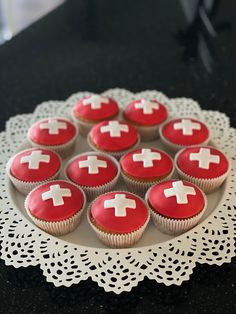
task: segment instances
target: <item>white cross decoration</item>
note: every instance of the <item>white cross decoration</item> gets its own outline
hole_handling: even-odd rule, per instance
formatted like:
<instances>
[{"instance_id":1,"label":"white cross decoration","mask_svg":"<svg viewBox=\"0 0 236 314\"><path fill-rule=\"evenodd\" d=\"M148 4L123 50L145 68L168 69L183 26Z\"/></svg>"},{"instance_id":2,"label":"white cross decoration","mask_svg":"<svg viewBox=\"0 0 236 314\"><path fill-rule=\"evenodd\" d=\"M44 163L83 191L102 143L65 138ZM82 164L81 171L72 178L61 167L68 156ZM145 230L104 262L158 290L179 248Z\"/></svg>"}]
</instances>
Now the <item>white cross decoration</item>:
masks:
<instances>
[{"instance_id":1,"label":"white cross decoration","mask_svg":"<svg viewBox=\"0 0 236 314\"><path fill-rule=\"evenodd\" d=\"M182 119L181 122L175 122L173 126L175 130L182 130L183 135L193 135L193 130L200 130L201 128L201 124L196 122L193 122L189 119Z\"/></svg>"},{"instance_id":2,"label":"white cross decoration","mask_svg":"<svg viewBox=\"0 0 236 314\"><path fill-rule=\"evenodd\" d=\"M184 185L182 181L175 181L177 182L172 182L172 188L166 189L164 190L164 194L166 198L168 198L174 196L176 197L177 204L187 204L188 202L188 195L196 195L196 192L194 188L193 187Z\"/></svg>"},{"instance_id":3,"label":"white cross decoration","mask_svg":"<svg viewBox=\"0 0 236 314\"><path fill-rule=\"evenodd\" d=\"M191 161L198 161L198 164L199 168L205 169L209 169L211 163L219 164L220 162L220 156L211 154L211 152L209 148L200 148L199 152L197 153L190 153L189 157Z\"/></svg>"},{"instance_id":4,"label":"white cross decoration","mask_svg":"<svg viewBox=\"0 0 236 314\"><path fill-rule=\"evenodd\" d=\"M127 199L125 194L115 194L115 198L114 198L110 200L106 200L104 203L104 207L105 209L110 208L114 208L115 210L115 216L118 217L126 217L127 214L126 209L129 208L135 209L136 207L136 201L128 198Z\"/></svg>"},{"instance_id":5,"label":"white cross decoration","mask_svg":"<svg viewBox=\"0 0 236 314\"><path fill-rule=\"evenodd\" d=\"M136 103L135 103L134 107L137 109L142 109L144 114L152 114L154 111L155 110L159 109L160 106L159 105L157 102L145 100L141 100L140 102Z\"/></svg>"},{"instance_id":6,"label":"white cross decoration","mask_svg":"<svg viewBox=\"0 0 236 314\"><path fill-rule=\"evenodd\" d=\"M144 168L153 167L153 161L156 160L161 160L162 158L160 153L156 152L152 152L151 149L142 149L141 152L142 153L134 154L133 157L132 156L134 162L142 161L143 162L143 166Z\"/></svg>"},{"instance_id":7,"label":"white cross decoration","mask_svg":"<svg viewBox=\"0 0 236 314\"><path fill-rule=\"evenodd\" d=\"M94 109L101 109L102 105L103 104L107 104L109 103L109 99L101 96L99 95L93 95L87 98L82 101L83 106L91 105L91 108Z\"/></svg>"},{"instance_id":8,"label":"white cross decoration","mask_svg":"<svg viewBox=\"0 0 236 314\"><path fill-rule=\"evenodd\" d=\"M88 173L91 174L98 174L99 172L99 168L107 168L107 162L103 160L100 160L96 157L98 156L89 156L88 155L87 160L80 161L78 162L79 168L88 168Z\"/></svg>"},{"instance_id":9,"label":"white cross decoration","mask_svg":"<svg viewBox=\"0 0 236 314\"><path fill-rule=\"evenodd\" d=\"M38 151L32 151L30 155L25 156L21 157L20 162L22 164L28 163L28 169L39 169L40 163L40 162L49 163L50 161L50 155L44 154L43 155L41 150L36 150Z\"/></svg>"},{"instance_id":10,"label":"white cross decoration","mask_svg":"<svg viewBox=\"0 0 236 314\"><path fill-rule=\"evenodd\" d=\"M119 137L121 136L121 132L128 132L129 130L129 129L128 125L120 124L119 121L109 121L108 125L104 126L101 127L101 133L105 133L108 132L110 133L110 137Z\"/></svg>"},{"instance_id":11,"label":"white cross decoration","mask_svg":"<svg viewBox=\"0 0 236 314\"><path fill-rule=\"evenodd\" d=\"M48 122L42 123L39 125L40 129L48 129L48 133L51 134L59 134L61 128L62 129L67 129L67 124L64 122L59 121L55 119L49 119Z\"/></svg>"},{"instance_id":12,"label":"white cross decoration","mask_svg":"<svg viewBox=\"0 0 236 314\"><path fill-rule=\"evenodd\" d=\"M59 184L55 184L50 186L50 190L42 194L42 200L45 201L51 199L52 199L53 203L53 206L57 206L64 205L64 201L63 198L66 197L71 197L71 190L67 188L61 188Z\"/></svg>"}]
</instances>

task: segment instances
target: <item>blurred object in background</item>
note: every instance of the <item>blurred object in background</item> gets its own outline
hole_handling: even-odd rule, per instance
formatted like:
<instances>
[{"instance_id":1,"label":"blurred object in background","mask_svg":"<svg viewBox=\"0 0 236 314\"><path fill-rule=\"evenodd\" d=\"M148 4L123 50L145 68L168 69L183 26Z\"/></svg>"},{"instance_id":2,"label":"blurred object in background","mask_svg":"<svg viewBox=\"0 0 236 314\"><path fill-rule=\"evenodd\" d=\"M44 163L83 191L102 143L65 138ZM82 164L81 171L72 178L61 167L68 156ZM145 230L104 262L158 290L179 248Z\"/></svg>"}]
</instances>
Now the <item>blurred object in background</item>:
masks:
<instances>
[{"instance_id":1,"label":"blurred object in background","mask_svg":"<svg viewBox=\"0 0 236 314\"><path fill-rule=\"evenodd\" d=\"M64 0L0 0L0 44L8 40L13 36L18 33L25 28L64 2Z\"/></svg>"}]
</instances>

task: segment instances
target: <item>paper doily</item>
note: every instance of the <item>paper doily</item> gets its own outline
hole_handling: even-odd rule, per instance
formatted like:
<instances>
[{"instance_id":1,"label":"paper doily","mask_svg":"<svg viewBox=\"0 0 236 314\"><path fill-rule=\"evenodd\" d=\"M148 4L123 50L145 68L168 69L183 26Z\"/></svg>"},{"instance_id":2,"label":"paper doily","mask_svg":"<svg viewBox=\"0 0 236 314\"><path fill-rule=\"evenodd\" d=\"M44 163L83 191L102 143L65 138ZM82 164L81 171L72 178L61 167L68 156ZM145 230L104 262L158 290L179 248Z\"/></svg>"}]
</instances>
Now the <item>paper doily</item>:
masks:
<instances>
[{"instance_id":1,"label":"paper doily","mask_svg":"<svg viewBox=\"0 0 236 314\"><path fill-rule=\"evenodd\" d=\"M231 260L235 254L234 239L236 227L236 188L235 177L236 163L235 159L236 153L235 139L236 135L236 129L230 128L228 117L224 114L214 111L202 111L197 102L186 98L169 99L162 93L155 91L146 91L136 94L123 89L111 89L103 94L112 97L122 106L137 98L158 99L167 106L171 116L188 116L204 120L211 128L213 141L231 160L232 167L220 202L210 216L206 218L203 222L188 232L180 236L159 244L136 248L124 249L93 248L73 244L47 234L36 227L16 208L9 190L9 184L5 172L6 163L26 137L29 126L39 119L55 116L69 116L69 112L76 100L92 92L80 92L73 95L66 101L50 101L40 104L32 114L24 114L13 117L7 122L5 132L0 133L1 150L0 155L0 225L1 257L7 265L12 265L16 267L34 265L39 265L48 282L53 282L55 286L68 286L90 278L107 291L118 293L130 290L146 277L168 285L174 284L179 285L184 281L188 280L197 262L220 265Z\"/></svg>"}]
</instances>

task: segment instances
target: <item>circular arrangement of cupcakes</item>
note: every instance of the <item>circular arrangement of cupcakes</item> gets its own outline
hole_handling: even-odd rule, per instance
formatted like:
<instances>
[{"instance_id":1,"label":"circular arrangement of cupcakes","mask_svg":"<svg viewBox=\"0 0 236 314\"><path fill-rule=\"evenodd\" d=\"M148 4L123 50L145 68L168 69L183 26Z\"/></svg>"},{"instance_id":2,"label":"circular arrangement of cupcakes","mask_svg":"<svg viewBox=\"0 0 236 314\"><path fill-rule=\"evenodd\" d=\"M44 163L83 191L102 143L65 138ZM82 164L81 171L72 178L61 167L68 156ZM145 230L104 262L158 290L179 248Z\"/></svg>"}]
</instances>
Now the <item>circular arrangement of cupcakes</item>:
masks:
<instances>
[{"instance_id":1,"label":"circular arrangement of cupcakes","mask_svg":"<svg viewBox=\"0 0 236 314\"><path fill-rule=\"evenodd\" d=\"M24 194L26 194L38 185L44 182L56 179L59 175L61 168L61 159L58 154L51 150L43 149L32 148L20 152L13 156L9 161L7 165L7 173L11 181L18 191Z\"/></svg>"},{"instance_id":2,"label":"circular arrangement of cupcakes","mask_svg":"<svg viewBox=\"0 0 236 314\"><path fill-rule=\"evenodd\" d=\"M147 207L144 201L139 197L131 193L118 191L114 191L101 195L97 198L94 201L89 208L87 216L89 222L99 239L104 243L110 247L122 248L134 245L141 237L148 223L150 215Z\"/></svg>"},{"instance_id":3,"label":"circular arrangement of cupcakes","mask_svg":"<svg viewBox=\"0 0 236 314\"><path fill-rule=\"evenodd\" d=\"M156 100L139 99L134 101L133 101L127 105L123 112L123 117L126 121L134 126L138 131L140 135L142 141L151 141L159 137L159 128L161 124L166 121L168 116L168 112L165 106Z\"/></svg>"},{"instance_id":4,"label":"circular arrangement of cupcakes","mask_svg":"<svg viewBox=\"0 0 236 314\"><path fill-rule=\"evenodd\" d=\"M203 145L208 143L210 139L210 132L208 127L202 122L195 119L189 118L176 118L178 119L173 119L167 122L160 127L160 138L167 148L175 152L184 147L192 145Z\"/></svg>"},{"instance_id":5,"label":"circular arrangement of cupcakes","mask_svg":"<svg viewBox=\"0 0 236 314\"><path fill-rule=\"evenodd\" d=\"M174 167L172 159L168 154L160 150L152 148L141 148L132 151L124 155L120 160L121 169L121 173L128 189L129 190L141 196L143 196L150 186L156 183L161 181L170 179L174 171Z\"/></svg>"},{"instance_id":6,"label":"circular arrangement of cupcakes","mask_svg":"<svg viewBox=\"0 0 236 314\"><path fill-rule=\"evenodd\" d=\"M230 170L230 164L228 159L222 152L217 149L213 147L207 146L196 146L192 147L188 147L183 149L176 154L175 160L176 168L180 177L193 183L200 187L204 192L208 193L212 192L218 188L223 183L227 176Z\"/></svg>"},{"instance_id":7,"label":"circular arrangement of cupcakes","mask_svg":"<svg viewBox=\"0 0 236 314\"><path fill-rule=\"evenodd\" d=\"M28 134L28 140L33 147L45 148L53 150L60 154L64 159L68 156L73 152L78 133L78 127L66 118L48 118L50 119L45 119L38 121L29 129Z\"/></svg>"},{"instance_id":8,"label":"circular arrangement of cupcakes","mask_svg":"<svg viewBox=\"0 0 236 314\"><path fill-rule=\"evenodd\" d=\"M110 154L117 158L119 158L125 153L139 146L140 141L140 137L138 133L135 128L127 123L116 120L104 121L97 124L92 128L88 135L87 141L89 145L93 150L101 152L105 152Z\"/></svg>"},{"instance_id":9,"label":"circular arrangement of cupcakes","mask_svg":"<svg viewBox=\"0 0 236 314\"><path fill-rule=\"evenodd\" d=\"M87 135L91 128L96 124L104 120L111 120L116 118L119 113L119 108L117 102L112 98L94 94L93 95L84 97L77 102L74 106L72 110L72 117L74 121L79 127L80 133L83 135Z\"/></svg>"},{"instance_id":10,"label":"circular arrangement of cupcakes","mask_svg":"<svg viewBox=\"0 0 236 314\"><path fill-rule=\"evenodd\" d=\"M207 200L204 194L197 186L190 182L178 180L167 180L151 187L146 194L146 200L151 212L151 216L154 223L157 228L164 233L172 235L179 235L195 226L199 221L204 213L207 206Z\"/></svg>"},{"instance_id":11,"label":"circular arrangement of cupcakes","mask_svg":"<svg viewBox=\"0 0 236 314\"><path fill-rule=\"evenodd\" d=\"M69 180L78 185L83 189L86 194L88 200L92 200L99 195L109 191L115 186L119 177L120 173L120 168L119 164L115 158L107 154L95 152L88 152L76 156L69 161L65 168L65 177Z\"/></svg>"},{"instance_id":12,"label":"circular arrangement of cupcakes","mask_svg":"<svg viewBox=\"0 0 236 314\"><path fill-rule=\"evenodd\" d=\"M25 208L29 216L38 227L51 234L56 236L60 236L71 232L79 225L82 213L83 213L86 203L86 197L83 191L77 186L67 181L59 180L48 182L37 187L30 192L26 198L25 203Z\"/></svg>"}]
</instances>

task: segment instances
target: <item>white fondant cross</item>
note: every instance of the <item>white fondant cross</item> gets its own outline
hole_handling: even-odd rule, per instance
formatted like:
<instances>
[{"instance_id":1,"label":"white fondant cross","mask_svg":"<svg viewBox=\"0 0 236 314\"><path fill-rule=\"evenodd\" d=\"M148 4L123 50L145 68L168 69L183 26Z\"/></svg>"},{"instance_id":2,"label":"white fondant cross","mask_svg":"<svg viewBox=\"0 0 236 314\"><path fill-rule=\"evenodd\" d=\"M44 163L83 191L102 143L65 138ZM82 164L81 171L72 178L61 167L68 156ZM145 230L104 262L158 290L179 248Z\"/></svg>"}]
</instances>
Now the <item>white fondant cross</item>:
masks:
<instances>
[{"instance_id":1,"label":"white fondant cross","mask_svg":"<svg viewBox=\"0 0 236 314\"><path fill-rule=\"evenodd\" d=\"M198 164L199 168L205 169L209 169L210 165L210 163L214 163L219 164L220 162L220 157L217 155L212 155L209 148L200 148L199 152L197 153L191 153L189 156L191 161L198 161Z\"/></svg>"},{"instance_id":2,"label":"white fondant cross","mask_svg":"<svg viewBox=\"0 0 236 314\"><path fill-rule=\"evenodd\" d=\"M173 126L175 130L182 130L183 135L193 135L193 130L200 130L201 128L201 124L196 122L193 122L189 119L182 119L181 122L177 122L173 124L175 125Z\"/></svg>"},{"instance_id":3,"label":"white fondant cross","mask_svg":"<svg viewBox=\"0 0 236 314\"><path fill-rule=\"evenodd\" d=\"M64 205L64 202L63 197L71 197L71 190L67 188L61 188L59 184L55 184L50 186L50 190L42 194L42 200L45 201L51 199L52 199L53 203L53 206L57 206Z\"/></svg>"},{"instance_id":4,"label":"white fondant cross","mask_svg":"<svg viewBox=\"0 0 236 314\"><path fill-rule=\"evenodd\" d=\"M48 129L49 134L59 134L61 128L62 129L67 129L67 124L64 122L59 121L55 119L49 119L48 122L42 123L40 125L40 129Z\"/></svg>"},{"instance_id":5,"label":"white fondant cross","mask_svg":"<svg viewBox=\"0 0 236 314\"><path fill-rule=\"evenodd\" d=\"M98 174L99 172L99 168L107 168L107 162L103 160L100 160L96 157L98 156L89 156L88 155L87 160L80 161L78 162L79 166L79 168L88 168L88 173L91 174Z\"/></svg>"},{"instance_id":6,"label":"white fondant cross","mask_svg":"<svg viewBox=\"0 0 236 314\"><path fill-rule=\"evenodd\" d=\"M152 152L151 149L143 149L142 148L141 153L135 154L133 156L133 161L136 162L141 161L143 162L143 166L144 168L153 167L153 161L156 160L161 160L161 154L157 152Z\"/></svg>"},{"instance_id":7,"label":"white fondant cross","mask_svg":"<svg viewBox=\"0 0 236 314\"><path fill-rule=\"evenodd\" d=\"M91 108L94 109L100 109L102 106L102 104L107 104L109 103L109 99L101 96L99 95L93 95L89 97L85 99L84 99L82 103L84 106L91 105Z\"/></svg>"},{"instance_id":8,"label":"white fondant cross","mask_svg":"<svg viewBox=\"0 0 236 314\"><path fill-rule=\"evenodd\" d=\"M129 129L128 125L121 124L117 121L109 121L108 125L104 126L101 127L101 133L104 133L109 132L111 137L119 137L121 136L121 132L128 132L129 130Z\"/></svg>"},{"instance_id":9,"label":"white fondant cross","mask_svg":"<svg viewBox=\"0 0 236 314\"><path fill-rule=\"evenodd\" d=\"M172 183L172 188L166 189L164 190L164 194L166 198L168 198L174 196L176 197L177 204L187 204L188 202L188 195L196 195L196 192L194 188L193 187L184 185L182 181L177 181Z\"/></svg>"},{"instance_id":10,"label":"white fondant cross","mask_svg":"<svg viewBox=\"0 0 236 314\"><path fill-rule=\"evenodd\" d=\"M140 102L136 103L135 103L134 107L137 109L143 109L143 113L146 114L152 114L154 110L160 109L159 108L159 104L157 102L145 100L141 100Z\"/></svg>"},{"instance_id":11,"label":"white fondant cross","mask_svg":"<svg viewBox=\"0 0 236 314\"><path fill-rule=\"evenodd\" d=\"M38 151L32 151L30 155L25 156L21 157L20 162L22 164L28 163L28 169L39 169L40 163L40 162L49 163L50 161L50 155L42 154L42 151L40 150L36 150Z\"/></svg>"},{"instance_id":12,"label":"white fondant cross","mask_svg":"<svg viewBox=\"0 0 236 314\"><path fill-rule=\"evenodd\" d=\"M126 209L129 208L135 209L136 207L136 201L131 199L126 198L126 195L124 194L115 194L115 198L114 198L110 200L106 200L104 203L104 208L114 208L115 210L115 216L118 217L126 217L127 213L126 214Z\"/></svg>"}]
</instances>

